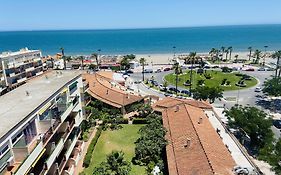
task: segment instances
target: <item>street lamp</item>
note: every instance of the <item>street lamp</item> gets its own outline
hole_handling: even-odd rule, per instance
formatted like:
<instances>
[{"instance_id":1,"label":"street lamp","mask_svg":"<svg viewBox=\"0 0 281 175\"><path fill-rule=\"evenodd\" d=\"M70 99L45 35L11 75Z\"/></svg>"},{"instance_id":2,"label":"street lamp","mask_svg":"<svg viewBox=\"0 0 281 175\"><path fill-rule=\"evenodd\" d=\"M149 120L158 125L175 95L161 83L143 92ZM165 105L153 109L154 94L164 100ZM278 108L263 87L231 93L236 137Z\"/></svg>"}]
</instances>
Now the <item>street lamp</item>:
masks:
<instances>
[{"instance_id":1,"label":"street lamp","mask_svg":"<svg viewBox=\"0 0 281 175\"><path fill-rule=\"evenodd\" d=\"M101 50L101 49L96 50L98 51L97 60L97 67L99 70L99 58Z\"/></svg>"}]
</instances>

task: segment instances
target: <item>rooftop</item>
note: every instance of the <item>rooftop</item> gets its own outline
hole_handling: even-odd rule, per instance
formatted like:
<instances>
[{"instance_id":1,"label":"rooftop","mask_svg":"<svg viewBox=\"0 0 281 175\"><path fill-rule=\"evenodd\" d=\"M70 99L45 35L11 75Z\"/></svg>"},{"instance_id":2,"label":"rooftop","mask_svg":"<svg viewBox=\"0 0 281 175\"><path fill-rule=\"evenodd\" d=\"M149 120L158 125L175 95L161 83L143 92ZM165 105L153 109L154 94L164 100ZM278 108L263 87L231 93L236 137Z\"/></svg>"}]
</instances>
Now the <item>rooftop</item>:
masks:
<instances>
[{"instance_id":1,"label":"rooftop","mask_svg":"<svg viewBox=\"0 0 281 175\"><path fill-rule=\"evenodd\" d=\"M13 52L9 51L4 52L0 53L0 58L3 58L17 55L22 54L30 53L34 52L38 52L41 50L29 50L28 48L24 48L22 49L21 49L18 51Z\"/></svg>"},{"instance_id":2,"label":"rooftop","mask_svg":"<svg viewBox=\"0 0 281 175\"><path fill-rule=\"evenodd\" d=\"M14 127L23 120L30 114L46 100L57 91L59 90L66 84L76 77L81 74L77 71L59 71L63 73L61 75L55 71L52 71L30 80L25 84L0 97L0 121L3 121L0 125L0 139ZM28 91L29 95L26 95Z\"/></svg>"},{"instance_id":3,"label":"rooftop","mask_svg":"<svg viewBox=\"0 0 281 175\"><path fill-rule=\"evenodd\" d=\"M108 72L104 72L102 71L97 73L91 74L83 74L83 78L88 82L89 82L89 88L87 91L90 95L99 100L105 103L118 108L128 105L141 100L144 99L140 96L134 95L126 92L124 88L120 85L116 81L112 79L112 73Z\"/></svg>"},{"instance_id":4,"label":"rooftop","mask_svg":"<svg viewBox=\"0 0 281 175\"><path fill-rule=\"evenodd\" d=\"M167 137L169 143L166 148L168 164L169 174L178 175L186 175L190 174L194 175L209 174L218 174L222 175L233 174L232 169L236 165L230 153L215 130L212 126L203 110L206 109L213 109L208 103L192 100L181 100L173 98L164 98L166 99L156 102L153 106L154 109L162 112L164 126L167 130L166 139Z\"/></svg>"}]
</instances>

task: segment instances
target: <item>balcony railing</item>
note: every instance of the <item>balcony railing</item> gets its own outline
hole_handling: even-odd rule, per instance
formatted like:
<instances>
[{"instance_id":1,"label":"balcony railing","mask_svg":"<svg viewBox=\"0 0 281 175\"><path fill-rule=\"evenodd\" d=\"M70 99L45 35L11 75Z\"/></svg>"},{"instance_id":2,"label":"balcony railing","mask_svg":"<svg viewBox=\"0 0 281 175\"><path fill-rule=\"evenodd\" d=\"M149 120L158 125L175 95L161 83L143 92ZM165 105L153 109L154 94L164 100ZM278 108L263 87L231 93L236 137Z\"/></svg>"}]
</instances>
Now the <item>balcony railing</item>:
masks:
<instances>
[{"instance_id":1,"label":"balcony railing","mask_svg":"<svg viewBox=\"0 0 281 175\"><path fill-rule=\"evenodd\" d=\"M33 163L38 157L42 152L44 148L43 146L43 142L41 141L39 141L37 145L27 158L26 158L20 166L15 173L15 175L22 175L26 173Z\"/></svg>"}]
</instances>

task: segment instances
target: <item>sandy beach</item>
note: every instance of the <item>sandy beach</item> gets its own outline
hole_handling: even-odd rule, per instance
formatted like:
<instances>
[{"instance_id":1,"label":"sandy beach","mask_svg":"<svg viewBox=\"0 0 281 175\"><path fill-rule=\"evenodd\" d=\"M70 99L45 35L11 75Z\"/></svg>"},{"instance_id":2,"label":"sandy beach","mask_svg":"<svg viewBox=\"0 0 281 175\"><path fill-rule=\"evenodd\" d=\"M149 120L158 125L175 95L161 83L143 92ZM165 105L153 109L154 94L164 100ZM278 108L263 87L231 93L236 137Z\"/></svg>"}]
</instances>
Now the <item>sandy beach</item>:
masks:
<instances>
[{"instance_id":1,"label":"sandy beach","mask_svg":"<svg viewBox=\"0 0 281 175\"><path fill-rule=\"evenodd\" d=\"M150 63L157 64L163 64L172 63L172 58L173 60L174 54L172 53L168 54L136 54L136 59L138 60L143 57L144 58L146 59L147 63L152 64ZM234 56L239 54L238 59L244 58L242 59L248 59L249 52L233 52L232 55L232 59L235 59ZM176 53L176 57L181 56L187 55L190 53ZM209 56L209 54L207 53L197 53L197 55L204 56ZM252 51L252 55L254 52L255 51ZM224 56L225 58L225 53Z\"/></svg>"}]
</instances>

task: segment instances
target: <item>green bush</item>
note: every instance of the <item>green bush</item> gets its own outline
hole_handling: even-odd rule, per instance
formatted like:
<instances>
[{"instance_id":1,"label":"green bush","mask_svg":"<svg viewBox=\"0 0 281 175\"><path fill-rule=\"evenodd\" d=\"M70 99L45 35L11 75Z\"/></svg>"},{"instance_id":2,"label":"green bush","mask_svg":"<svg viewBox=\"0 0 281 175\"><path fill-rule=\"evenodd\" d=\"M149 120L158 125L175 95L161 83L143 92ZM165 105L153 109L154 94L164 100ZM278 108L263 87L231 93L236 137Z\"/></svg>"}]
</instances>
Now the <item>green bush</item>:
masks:
<instances>
[{"instance_id":1,"label":"green bush","mask_svg":"<svg viewBox=\"0 0 281 175\"><path fill-rule=\"evenodd\" d=\"M103 129L99 127L97 130L97 131L94 138L92 140L87 150L87 152L84 159L83 164L83 165L85 168L89 167L89 166L91 162L92 154L94 149L99 137L100 137L102 130Z\"/></svg>"},{"instance_id":2,"label":"green bush","mask_svg":"<svg viewBox=\"0 0 281 175\"><path fill-rule=\"evenodd\" d=\"M133 120L133 124L147 124L147 120L144 118L134 118Z\"/></svg>"},{"instance_id":3,"label":"green bush","mask_svg":"<svg viewBox=\"0 0 281 175\"><path fill-rule=\"evenodd\" d=\"M212 78L211 74L209 74L205 73L204 75L206 79L211 79Z\"/></svg>"},{"instance_id":4,"label":"green bush","mask_svg":"<svg viewBox=\"0 0 281 175\"><path fill-rule=\"evenodd\" d=\"M121 118L116 122L119 124L128 124L128 119L126 118Z\"/></svg>"}]
</instances>

